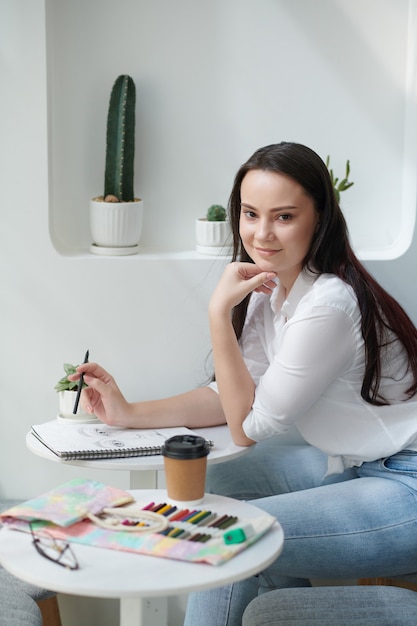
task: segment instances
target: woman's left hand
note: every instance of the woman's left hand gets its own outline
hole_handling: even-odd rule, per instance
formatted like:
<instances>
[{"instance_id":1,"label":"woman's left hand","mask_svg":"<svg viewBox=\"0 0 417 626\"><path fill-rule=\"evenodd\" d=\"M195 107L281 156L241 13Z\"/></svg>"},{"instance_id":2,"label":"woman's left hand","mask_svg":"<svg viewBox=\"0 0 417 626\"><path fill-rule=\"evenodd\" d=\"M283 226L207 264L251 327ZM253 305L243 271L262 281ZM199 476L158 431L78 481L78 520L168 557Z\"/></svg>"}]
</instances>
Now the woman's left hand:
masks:
<instances>
[{"instance_id":1,"label":"woman's left hand","mask_svg":"<svg viewBox=\"0 0 417 626\"><path fill-rule=\"evenodd\" d=\"M234 262L228 265L222 275L214 291L210 301L210 311L228 312L239 303L250 293L254 291L270 294L276 285L276 273L261 271L254 263Z\"/></svg>"}]
</instances>

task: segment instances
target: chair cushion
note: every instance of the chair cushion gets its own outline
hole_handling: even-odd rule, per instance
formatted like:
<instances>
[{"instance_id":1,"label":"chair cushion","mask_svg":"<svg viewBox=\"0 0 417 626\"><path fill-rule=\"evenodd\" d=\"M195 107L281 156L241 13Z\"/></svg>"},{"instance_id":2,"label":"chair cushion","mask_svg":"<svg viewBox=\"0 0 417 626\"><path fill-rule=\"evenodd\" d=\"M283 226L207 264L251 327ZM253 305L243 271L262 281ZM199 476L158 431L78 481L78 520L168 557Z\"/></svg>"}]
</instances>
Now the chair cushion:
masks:
<instances>
[{"instance_id":1,"label":"chair cushion","mask_svg":"<svg viewBox=\"0 0 417 626\"><path fill-rule=\"evenodd\" d=\"M35 601L44 600L57 594L54 592L43 589L25 582L15 577L0 566L0 588L6 591L4 592L12 593L15 589L18 594L26 594ZM21 500L12 500L0 500L0 511L4 511L13 506L21 503Z\"/></svg>"},{"instance_id":2,"label":"chair cushion","mask_svg":"<svg viewBox=\"0 0 417 626\"><path fill-rule=\"evenodd\" d=\"M40 610L36 602L27 595L16 589L4 589L0 587L0 604L1 608L0 617L0 626L42 626L42 618Z\"/></svg>"},{"instance_id":3,"label":"chair cushion","mask_svg":"<svg viewBox=\"0 0 417 626\"><path fill-rule=\"evenodd\" d=\"M415 626L417 622L417 592L393 586L353 586L342 586L281 589L265 593L253 600L246 609L243 617L242 626L384 626Z\"/></svg>"}]
</instances>

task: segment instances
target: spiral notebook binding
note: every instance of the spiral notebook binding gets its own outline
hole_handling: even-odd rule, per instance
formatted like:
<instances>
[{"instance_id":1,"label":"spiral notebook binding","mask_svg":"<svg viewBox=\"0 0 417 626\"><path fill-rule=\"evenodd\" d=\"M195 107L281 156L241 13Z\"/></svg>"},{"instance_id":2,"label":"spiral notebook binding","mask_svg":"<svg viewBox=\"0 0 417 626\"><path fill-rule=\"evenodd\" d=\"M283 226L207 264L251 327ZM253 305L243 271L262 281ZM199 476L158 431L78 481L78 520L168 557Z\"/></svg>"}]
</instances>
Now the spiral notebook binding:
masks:
<instances>
[{"instance_id":1,"label":"spiral notebook binding","mask_svg":"<svg viewBox=\"0 0 417 626\"><path fill-rule=\"evenodd\" d=\"M162 446L161 439L165 440L174 435L197 434L185 427L164 428L155 430L149 429L122 429L109 426L105 424L68 424L63 427L59 421L52 421L42 424L31 426L31 434L52 452L64 461L98 459L106 459L130 457L154 456L162 454ZM206 441L211 449L214 445L214 441Z\"/></svg>"},{"instance_id":2,"label":"spiral notebook binding","mask_svg":"<svg viewBox=\"0 0 417 626\"><path fill-rule=\"evenodd\" d=\"M64 451L60 453L60 458L70 461L73 460L86 460L97 459L120 458L151 456L161 455L162 451L162 446L146 446L139 448L131 448L109 449L95 450L71 451ZM210 448L214 447L214 442L210 440L206 440Z\"/></svg>"},{"instance_id":3,"label":"spiral notebook binding","mask_svg":"<svg viewBox=\"0 0 417 626\"><path fill-rule=\"evenodd\" d=\"M75 452L67 451L61 452L61 458L64 460L82 460L102 458L119 458L141 456L153 456L161 454L162 449L161 446L149 446L151 447L133 448L122 448L115 450L110 449L96 450L87 450Z\"/></svg>"}]
</instances>

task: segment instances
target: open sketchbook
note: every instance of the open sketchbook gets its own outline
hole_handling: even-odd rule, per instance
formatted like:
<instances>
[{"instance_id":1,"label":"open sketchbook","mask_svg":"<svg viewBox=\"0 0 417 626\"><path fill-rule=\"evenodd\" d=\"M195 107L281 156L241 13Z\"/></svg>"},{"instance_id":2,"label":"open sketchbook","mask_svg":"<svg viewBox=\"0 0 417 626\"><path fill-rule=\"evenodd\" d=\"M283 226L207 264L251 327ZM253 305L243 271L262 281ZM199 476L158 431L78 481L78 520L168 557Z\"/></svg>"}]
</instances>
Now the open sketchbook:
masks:
<instances>
[{"instance_id":1,"label":"open sketchbook","mask_svg":"<svg viewBox=\"0 0 417 626\"><path fill-rule=\"evenodd\" d=\"M129 429L114 427L102 423L64 424L58 420L31 426L31 433L50 450L63 460L113 458L118 458L140 456L151 456L161 454L161 449L166 439L176 435L187 434L198 434L185 427L150 429Z\"/></svg>"}]
</instances>

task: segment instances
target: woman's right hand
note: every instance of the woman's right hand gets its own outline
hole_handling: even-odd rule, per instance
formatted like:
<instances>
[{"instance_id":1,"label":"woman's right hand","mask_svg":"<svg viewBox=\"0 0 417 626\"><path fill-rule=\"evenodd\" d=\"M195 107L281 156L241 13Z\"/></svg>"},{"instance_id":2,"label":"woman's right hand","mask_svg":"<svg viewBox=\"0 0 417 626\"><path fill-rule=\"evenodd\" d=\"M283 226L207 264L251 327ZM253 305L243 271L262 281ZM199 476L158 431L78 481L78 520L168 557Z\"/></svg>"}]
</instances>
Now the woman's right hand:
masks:
<instances>
[{"instance_id":1,"label":"woman's right hand","mask_svg":"<svg viewBox=\"0 0 417 626\"><path fill-rule=\"evenodd\" d=\"M88 386L82 390L81 399L81 404L85 412L94 415L103 422L110 425L118 426L129 427L129 419L132 407L126 400L117 385L114 379L109 373L96 363L86 363L77 367L76 373L68 377L71 381L78 381L82 373L84 376L84 381Z\"/></svg>"},{"instance_id":2,"label":"woman's right hand","mask_svg":"<svg viewBox=\"0 0 417 626\"><path fill-rule=\"evenodd\" d=\"M219 311L224 312L228 315L232 309L242 301L247 295L253 291L262 292L270 295L272 291L276 286L276 280L277 276L275 272L268 272L262 271L259 267L252 263L240 262L233 262L227 265L211 297L209 307L209 312L214 311Z\"/></svg>"}]
</instances>

